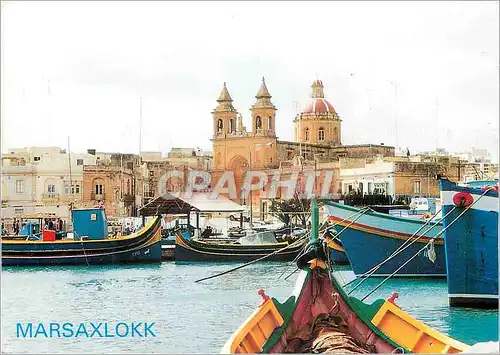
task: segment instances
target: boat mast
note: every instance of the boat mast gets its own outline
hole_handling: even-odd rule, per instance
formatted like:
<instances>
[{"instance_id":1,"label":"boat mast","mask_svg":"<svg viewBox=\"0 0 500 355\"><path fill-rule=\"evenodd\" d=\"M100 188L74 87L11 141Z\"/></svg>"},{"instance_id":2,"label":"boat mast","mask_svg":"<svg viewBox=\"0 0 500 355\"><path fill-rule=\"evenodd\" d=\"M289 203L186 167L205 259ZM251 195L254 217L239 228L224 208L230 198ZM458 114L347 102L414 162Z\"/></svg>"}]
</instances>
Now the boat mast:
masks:
<instances>
[{"instance_id":1,"label":"boat mast","mask_svg":"<svg viewBox=\"0 0 500 355\"><path fill-rule=\"evenodd\" d=\"M315 197L313 197L311 203L312 204L311 209L312 216L311 217L311 244L318 242L318 228L319 212L317 202Z\"/></svg>"},{"instance_id":2,"label":"boat mast","mask_svg":"<svg viewBox=\"0 0 500 355\"><path fill-rule=\"evenodd\" d=\"M139 155L140 155L142 148L142 95L140 98L140 109L139 126Z\"/></svg>"},{"instance_id":3,"label":"boat mast","mask_svg":"<svg viewBox=\"0 0 500 355\"><path fill-rule=\"evenodd\" d=\"M68 189L69 195L69 201L68 205L72 207L73 200L72 197L73 197L72 192L72 179L71 160L70 142L70 138L68 135L68 152L69 172L69 183L70 181L69 187L69 191ZM71 209L69 209L69 211L68 222L71 223Z\"/></svg>"}]
</instances>

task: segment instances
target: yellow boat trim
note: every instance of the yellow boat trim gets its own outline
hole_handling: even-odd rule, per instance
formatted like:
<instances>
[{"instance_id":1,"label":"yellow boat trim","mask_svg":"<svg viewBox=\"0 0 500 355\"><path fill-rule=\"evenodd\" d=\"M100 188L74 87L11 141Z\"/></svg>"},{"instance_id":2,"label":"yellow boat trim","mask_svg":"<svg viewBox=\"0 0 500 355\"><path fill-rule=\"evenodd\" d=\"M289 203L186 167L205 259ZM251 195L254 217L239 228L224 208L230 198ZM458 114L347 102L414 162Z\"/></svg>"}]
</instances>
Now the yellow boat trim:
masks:
<instances>
[{"instance_id":1,"label":"yellow boat trim","mask_svg":"<svg viewBox=\"0 0 500 355\"><path fill-rule=\"evenodd\" d=\"M470 346L460 342L447 336L417 320L389 301L385 302L373 318L371 322L393 341L413 353L458 353L467 350Z\"/></svg>"},{"instance_id":2,"label":"yellow boat trim","mask_svg":"<svg viewBox=\"0 0 500 355\"><path fill-rule=\"evenodd\" d=\"M316 258L318 259L313 259L310 263L310 264L309 268L312 270L315 268L327 269L328 268L325 262L320 259Z\"/></svg>"},{"instance_id":3,"label":"yellow boat trim","mask_svg":"<svg viewBox=\"0 0 500 355\"><path fill-rule=\"evenodd\" d=\"M36 256L35 258L43 259L60 258L64 258L87 257L97 257L105 255L113 254L114 255L134 251L145 248L149 247L161 241L161 230L159 229L156 233L155 232L149 240L145 244L141 244L131 249L126 250L122 250L114 252L94 254L73 255L51 256ZM31 256L15 256L11 257L6 257L8 258L25 259L34 258Z\"/></svg>"},{"instance_id":4,"label":"yellow boat trim","mask_svg":"<svg viewBox=\"0 0 500 355\"><path fill-rule=\"evenodd\" d=\"M270 337L276 328L280 327L284 324L284 320L275 305L272 299L268 299L265 303L260 306L242 325L225 344L221 351L222 354L251 353L258 353L262 351L264 345Z\"/></svg>"},{"instance_id":5,"label":"yellow boat trim","mask_svg":"<svg viewBox=\"0 0 500 355\"><path fill-rule=\"evenodd\" d=\"M27 244L25 243L34 244L45 244L49 243L53 244L74 243L87 243L106 242L123 240L132 239L142 235L143 234L148 231L152 224L155 223L158 217L156 215L146 226L139 231L131 234L127 236L119 236L115 238L110 238L95 240L58 240L47 242L49 241L32 241L20 240L22 241L16 240L2 240L2 244Z\"/></svg>"},{"instance_id":6,"label":"yellow boat trim","mask_svg":"<svg viewBox=\"0 0 500 355\"><path fill-rule=\"evenodd\" d=\"M341 252L345 252L345 249L339 244L334 240L330 238L326 238L327 242L327 246L332 249Z\"/></svg>"},{"instance_id":7,"label":"yellow boat trim","mask_svg":"<svg viewBox=\"0 0 500 355\"><path fill-rule=\"evenodd\" d=\"M267 243L259 244L259 246L273 246L271 247L282 245L284 247L290 244L287 242L279 242L277 243ZM198 243L203 244L209 247L212 246L217 245L217 243L210 243L202 241L197 240L194 242ZM239 247L243 245L241 244L229 243L225 243L222 245L227 246L232 246ZM247 245L250 246L252 245Z\"/></svg>"},{"instance_id":8,"label":"yellow boat trim","mask_svg":"<svg viewBox=\"0 0 500 355\"><path fill-rule=\"evenodd\" d=\"M175 243L181 247L185 249L190 250L196 253L200 254L217 255L221 256L250 255L267 255L270 253L265 251L260 251L256 253L251 251L245 254L243 253L241 254L217 252L212 252L196 249L187 244L182 236L176 235ZM280 255L284 255L298 252L295 248L299 247L298 246L291 247L285 250L278 252L281 248L273 251L272 252ZM284 248L290 244L287 244L282 247Z\"/></svg>"}]
</instances>

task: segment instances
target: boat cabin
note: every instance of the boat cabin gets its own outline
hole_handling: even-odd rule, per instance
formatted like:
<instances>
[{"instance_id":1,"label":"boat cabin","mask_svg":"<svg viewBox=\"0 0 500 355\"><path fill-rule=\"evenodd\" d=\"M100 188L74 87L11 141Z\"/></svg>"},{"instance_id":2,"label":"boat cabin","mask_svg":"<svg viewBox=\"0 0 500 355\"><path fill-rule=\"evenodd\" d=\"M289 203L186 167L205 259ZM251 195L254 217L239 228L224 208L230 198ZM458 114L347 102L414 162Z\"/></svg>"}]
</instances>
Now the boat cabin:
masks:
<instances>
[{"instance_id":1,"label":"boat cabin","mask_svg":"<svg viewBox=\"0 0 500 355\"><path fill-rule=\"evenodd\" d=\"M106 239L108 235L108 228L105 210L101 208L83 208L79 209L73 209L71 212L73 226L74 240L80 240L84 239L93 240L97 240Z\"/></svg>"}]
</instances>

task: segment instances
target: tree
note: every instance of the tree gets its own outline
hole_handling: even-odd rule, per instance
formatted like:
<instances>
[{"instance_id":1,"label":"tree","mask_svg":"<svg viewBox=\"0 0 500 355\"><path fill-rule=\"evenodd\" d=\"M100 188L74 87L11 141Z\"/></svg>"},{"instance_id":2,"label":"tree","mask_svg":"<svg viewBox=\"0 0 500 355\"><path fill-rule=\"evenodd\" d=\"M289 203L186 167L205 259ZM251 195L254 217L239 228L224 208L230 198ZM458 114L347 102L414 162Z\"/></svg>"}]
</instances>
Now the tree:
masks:
<instances>
[{"instance_id":1,"label":"tree","mask_svg":"<svg viewBox=\"0 0 500 355\"><path fill-rule=\"evenodd\" d=\"M295 192L292 199L284 200L271 200L270 212L288 227L292 220L293 216L297 217L303 227L307 227L307 222L310 216L311 208L311 199L305 199L301 198L298 192Z\"/></svg>"}]
</instances>

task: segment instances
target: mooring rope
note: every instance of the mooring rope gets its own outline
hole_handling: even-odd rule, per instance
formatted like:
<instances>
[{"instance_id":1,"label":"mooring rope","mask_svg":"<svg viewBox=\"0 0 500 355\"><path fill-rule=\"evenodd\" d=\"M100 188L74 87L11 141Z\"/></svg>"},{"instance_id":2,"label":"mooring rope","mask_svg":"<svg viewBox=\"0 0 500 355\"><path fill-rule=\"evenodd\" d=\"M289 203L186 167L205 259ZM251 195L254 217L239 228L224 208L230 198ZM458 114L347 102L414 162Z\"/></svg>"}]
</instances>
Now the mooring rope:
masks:
<instances>
[{"instance_id":1,"label":"mooring rope","mask_svg":"<svg viewBox=\"0 0 500 355\"><path fill-rule=\"evenodd\" d=\"M310 237L311 231L308 231L308 232L298 239L287 246L278 250L274 251L269 254L259 258L251 261L239 266L223 272L215 275L196 280L195 283L196 283L210 279L227 274L255 263L266 259L272 256L292 247L296 246L308 238ZM298 257L295 258L298 259ZM322 231L317 231L320 232Z\"/></svg>"},{"instance_id":2,"label":"mooring rope","mask_svg":"<svg viewBox=\"0 0 500 355\"><path fill-rule=\"evenodd\" d=\"M266 259L285 250L297 245L298 244L307 238L308 236L306 233L305 235L301 237L297 240L290 244L285 247L270 253L270 254L264 256L246 263L237 267L231 269L215 275L196 280L195 283L210 279L227 274L255 263Z\"/></svg>"}]
</instances>

